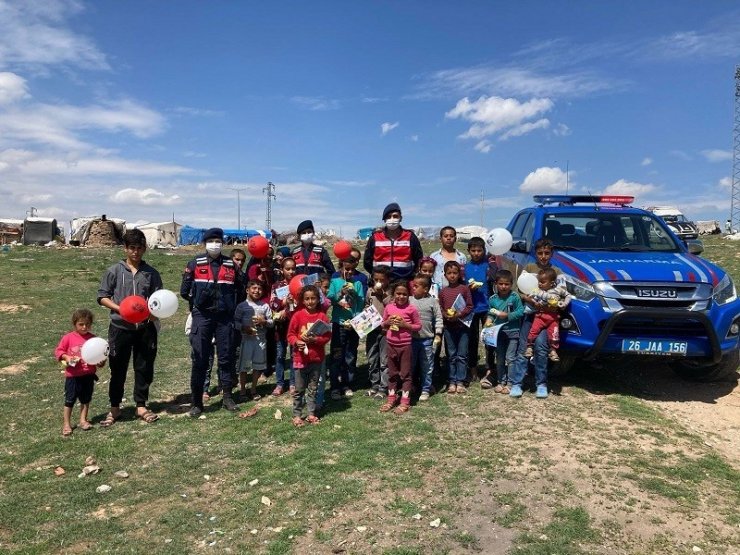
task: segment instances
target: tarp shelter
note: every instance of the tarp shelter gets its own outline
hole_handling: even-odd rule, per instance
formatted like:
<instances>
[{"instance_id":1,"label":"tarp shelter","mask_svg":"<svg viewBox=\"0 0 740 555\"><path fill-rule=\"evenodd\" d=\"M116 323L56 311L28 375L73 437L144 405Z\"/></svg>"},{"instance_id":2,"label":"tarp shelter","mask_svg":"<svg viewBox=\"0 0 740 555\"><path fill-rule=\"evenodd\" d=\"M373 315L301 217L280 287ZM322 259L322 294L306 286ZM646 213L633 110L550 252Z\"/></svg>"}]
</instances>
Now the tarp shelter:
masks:
<instances>
[{"instance_id":1,"label":"tarp shelter","mask_svg":"<svg viewBox=\"0 0 740 555\"><path fill-rule=\"evenodd\" d=\"M273 237L269 230L246 229L241 230L237 229L228 229L224 228L224 241L228 244L247 241L254 236L260 235L269 240ZM180 230L180 234L179 245L195 245L203 242L203 237L207 229L205 228L197 228L185 225Z\"/></svg>"},{"instance_id":2,"label":"tarp shelter","mask_svg":"<svg viewBox=\"0 0 740 555\"><path fill-rule=\"evenodd\" d=\"M176 247L179 243L180 230L184 226L173 221L141 224L133 227L142 231L147 239L147 248L166 247Z\"/></svg>"},{"instance_id":3,"label":"tarp shelter","mask_svg":"<svg viewBox=\"0 0 740 555\"><path fill-rule=\"evenodd\" d=\"M473 237L479 237L484 238L487 233L487 229L481 226L470 225L456 228L457 239L463 242L466 242Z\"/></svg>"},{"instance_id":4,"label":"tarp shelter","mask_svg":"<svg viewBox=\"0 0 740 555\"><path fill-rule=\"evenodd\" d=\"M357 235L360 240L368 240L372 234L375 228L371 227L364 227L366 228L361 228L357 230Z\"/></svg>"},{"instance_id":5,"label":"tarp shelter","mask_svg":"<svg viewBox=\"0 0 740 555\"><path fill-rule=\"evenodd\" d=\"M54 219L33 217L35 218L26 218L23 224L23 233L22 244L27 245L37 244L42 245L51 242L57 235L57 221Z\"/></svg>"},{"instance_id":6,"label":"tarp shelter","mask_svg":"<svg viewBox=\"0 0 740 555\"><path fill-rule=\"evenodd\" d=\"M93 217L82 217L71 220L70 225L70 242L75 242L80 245L85 245L89 238L93 223L103 220L98 216ZM110 218L106 217L106 221L112 222L114 226L117 237L122 237L126 230L126 221L122 219Z\"/></svg>"}]
</instances>

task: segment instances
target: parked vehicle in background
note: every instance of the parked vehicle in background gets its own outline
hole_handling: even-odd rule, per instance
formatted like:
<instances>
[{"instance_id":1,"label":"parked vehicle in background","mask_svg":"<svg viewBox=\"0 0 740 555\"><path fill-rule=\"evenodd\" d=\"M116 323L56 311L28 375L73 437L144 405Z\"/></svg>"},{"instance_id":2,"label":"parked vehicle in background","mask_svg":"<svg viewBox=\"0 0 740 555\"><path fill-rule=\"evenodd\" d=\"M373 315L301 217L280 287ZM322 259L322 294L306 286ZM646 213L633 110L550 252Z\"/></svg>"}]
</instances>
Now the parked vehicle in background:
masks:
<instances>
[{"instance_id":1,"label":"parked vehicle in background","mask_svg":"<svg viewBox=\"0 0 740 555\"><path fill-rule=\"evenodd\" d=\"M698 227L692 221L688 220L682 212L677 207L659 206L655 206L645 209L662 218L675 234L682 240L690 240L697 239L699 235Z\"/></svg>"},{"instance_id":2,"label":"parked vehicle in background","mask_svg":"<svg viewBox=\"0 0 740 555\"><path fill-rule=\"evenodd\" d=\"M634 199L626 196L584 196L553 195L534 197L535 205L518 212L507 226L514 240L511 250L500 258L500 263L518 276L527 264L535 261L534 242L542 236L551 239L556 248L551 263L563 272L568 290L573 297L568 314L561 319L561 363L554 370L566 371L580 360L590 360L600 357L664 357L680 376L698 380L718 380L733 375L739 363L740 304L733 281L722 268L698 256L704 249L699 241L679 241L662 219L648 211L630 206Z\"/></svg>"}]
</instances>

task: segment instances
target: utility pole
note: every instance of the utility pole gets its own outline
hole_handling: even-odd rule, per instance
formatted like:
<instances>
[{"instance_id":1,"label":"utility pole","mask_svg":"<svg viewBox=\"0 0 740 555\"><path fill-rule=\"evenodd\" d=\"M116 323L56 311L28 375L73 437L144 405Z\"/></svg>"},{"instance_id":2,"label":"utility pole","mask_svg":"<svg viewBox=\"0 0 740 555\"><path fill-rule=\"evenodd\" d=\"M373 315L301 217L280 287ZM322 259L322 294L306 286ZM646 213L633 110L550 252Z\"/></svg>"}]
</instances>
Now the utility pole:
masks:
<instances>
[{"instance_id":1,"label":"utility pole","mask_svg":"<svg viewBox=\"0 0 740 555\"><path fill-rule=\"evenodd\" d=\"M35 216L37 212L37 208L32 206L30 207L30 211L27 211L26 214L29 214L29 217L35 217Z\"/></svg>"},{"instance_id":2,"label":"utility pole","mask_svg":"<svg viewBox=\"0 0 740 555\"><path fill-rule=\"evenodd\" d=\"M237 227L240 231L242 229L241 225L240 206L240 192L248 190L246 187L240 188L233 187L229 187L228 190L236 191L237 195Z\"/></svg>"},{"instance_id":3,"label":"utility pole","mask_svg":"<svg viewBox=\"0 0 740 555\"><path fill-rule=\"evenodd\" d=\"M275 186L272 182L268 182L266 187L263 188L263 193L266 193L267 198L266 207L266 226L267 230L272 230L271 217L271 204L273 199L277 200L276 199L276 195L274 194Z\"/></svg>"},{"instance_id":4,"label":"utility pole","mask_svg":"<svg viewBox=\"0 0 740 555\"><path fill-rule=\"evenodd\" d=\"M485 205L484 192L485 191L481 190L480 197L480 226L484 228L484 207Z\"/></svg>"},{"instance_id":5,"label":"utility pole","mask_svg":"<svg viewBox=\"0 0 740 555\"><path fill-rule=\"evenodd\" d=\"M735 66L734 110L733 139L732 191L731 198L730 233L740 229L740 66Z\"/></svg>"}]
</instances>

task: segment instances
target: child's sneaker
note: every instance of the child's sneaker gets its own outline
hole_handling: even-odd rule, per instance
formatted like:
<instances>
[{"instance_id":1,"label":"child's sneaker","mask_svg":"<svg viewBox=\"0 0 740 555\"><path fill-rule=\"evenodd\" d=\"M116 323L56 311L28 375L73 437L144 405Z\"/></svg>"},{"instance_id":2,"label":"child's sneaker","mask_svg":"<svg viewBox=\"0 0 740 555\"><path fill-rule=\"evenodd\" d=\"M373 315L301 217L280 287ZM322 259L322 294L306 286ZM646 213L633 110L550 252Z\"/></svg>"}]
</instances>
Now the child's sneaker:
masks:
<instances>
[{"instance_id":1,"label":"child's sneaker","mask_svg":"<svg viewBox=\"0 0 740 555\"><path fill-rule=\"evenodd\" d=\"M419 399L419 401L425 401L429 399L430 397L430 393L427 391L423 391L420 396Z\"/></svg>"},{"instance_id":2,"label":"child's sneaker","mask_svg":"<svg viewBox=\"0 0 740 555\"><path fill-rule=\"evenodd\" d=\"M533 350L531 346L528 346L525 351L524 353L524 357L529 359L533 357Z\"/></svg>"},{"instance_id":3,"label":"child's sneaker","mask_svg":"<svg viewBox=\"0 0 740 555\"><path fill-rule=\"evenodd\" d=\"M354 393L352 389L347 388L343 393L344 397L353 397Z\"/></svg>"},{"instance_id":4,"label":"child's sneaker","mask_svg":"<svg viewBox=\"0 0 740 555\"><path fill-rule=\"evenodd\" d=\"M555 349L551 349L548 355L548 358L552 361L556 361L554 362L560 361L559 355Z\"/></svg>"},{"instance_id":5,"label":"child's sneaker","mask_svg":"<svg viewBox=\"0 0 740 555\"><path fill-rule=\"evenodd\" d=\"M538 385L536 391L536 398L540 399L544 399L548 397L548 390L546 385Z\"/></svg>"},{"instance_id":6,"label":"child's sneaker","mask_svg":"<svg viewBox=\"0 0 740 555\"><path fill-rule=\"evenodd\" d=\"M342 395L341 391L337 390L332 390L331 393L331 399L334 400L340 400L342 399Z\"/></svg>"},{"instance_id":7,"label":"child's sneaker","mask_svg":"<svg viewBox=\"0 0 740 555\"><path fill-rule=\"evenodd\" d=\"M522 387L519 385L512 385L511 389L509 393L509 396L514 398L518 398L522 397L523 393Z\"/></svg>"}]
</instances>

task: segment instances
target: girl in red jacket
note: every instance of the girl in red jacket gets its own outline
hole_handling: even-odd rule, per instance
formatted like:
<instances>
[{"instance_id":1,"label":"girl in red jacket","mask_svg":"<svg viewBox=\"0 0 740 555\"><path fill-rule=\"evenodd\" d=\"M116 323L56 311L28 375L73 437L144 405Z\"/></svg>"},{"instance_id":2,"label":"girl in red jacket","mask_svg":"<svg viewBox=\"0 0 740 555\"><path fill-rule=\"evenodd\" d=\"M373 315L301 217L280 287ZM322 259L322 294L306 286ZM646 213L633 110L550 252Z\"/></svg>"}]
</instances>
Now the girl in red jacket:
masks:
<instances>
[{"instance_id":1,"label":"girl in red jacket","mask_svg":"<svg viewBox=\"0 0 740 555\"><path fill-rule=\"evenodd\" d=\"M293 365L295 377L295 388L293 392L293 424L298 428L306 423L317 424L321 421L316 414L316 393L323 361L325 357L325 345L331 338L331 325L325 313L319 309L320 296L317 288L312 285L304 286L299 295L298 302L301 308L296 311L291 319L288 327L287 338L289 344L293 349ZM308 404L308 415L304 422L302 416L304 404ZM303 399L307 392L307 403Z\"/></svg>"}]
</instances>

